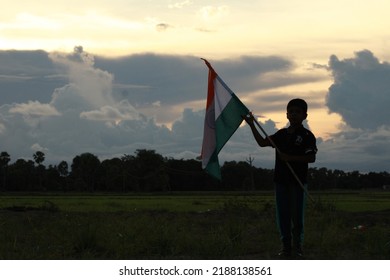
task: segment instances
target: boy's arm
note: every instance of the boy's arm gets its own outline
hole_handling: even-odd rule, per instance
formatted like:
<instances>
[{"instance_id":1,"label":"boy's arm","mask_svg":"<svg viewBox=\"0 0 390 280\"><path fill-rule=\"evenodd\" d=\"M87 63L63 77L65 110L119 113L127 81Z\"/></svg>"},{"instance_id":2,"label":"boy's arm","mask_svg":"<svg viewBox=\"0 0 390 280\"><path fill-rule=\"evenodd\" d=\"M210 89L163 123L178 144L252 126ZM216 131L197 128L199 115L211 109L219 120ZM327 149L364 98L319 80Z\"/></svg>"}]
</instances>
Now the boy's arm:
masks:
<instances>
[{"instance_id":1,"label":"boy's arm","mask_svg":"<svg viewBox=\"0 0 390 280\"><path fill-rule=\"evenodd\" d=\"M254 124L254 116L251 114L243 116L244 119L247 123L251 129L253 135L256 141L260 147L272 146L270 142L267 138L261 137L263 136L259 133Z\"/></svg>"}]
</instances>

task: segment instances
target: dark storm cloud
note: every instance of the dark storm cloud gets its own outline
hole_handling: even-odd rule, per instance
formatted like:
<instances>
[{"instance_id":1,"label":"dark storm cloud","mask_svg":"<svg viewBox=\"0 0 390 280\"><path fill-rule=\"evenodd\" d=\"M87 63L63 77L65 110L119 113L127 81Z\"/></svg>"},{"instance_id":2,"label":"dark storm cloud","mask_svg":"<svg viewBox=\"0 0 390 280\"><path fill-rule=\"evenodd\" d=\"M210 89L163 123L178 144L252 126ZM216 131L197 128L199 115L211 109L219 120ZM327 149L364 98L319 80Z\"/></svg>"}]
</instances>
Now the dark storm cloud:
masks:
<instances>
[{"instance_id":1,"label":"dark storm cloud","mask_svg":"<svg viewBox=\"0 0 390 280\"><path fill-rule=\"evenodd\" d=\"M220 76L227 81L228 81L233 90L240 90L240 92L245 92L269 88L284 85L284 80L271 75L270 74L278 72L280 73L287 72L295 67L292 61L289 60L282 57L272 56L263 57L259 56L241 56L241 57L226 60L216 61L213 66Z\"/></svg>"},{"instance_id":2,"label":"dark storm cloud","mask_svg":"<svg viewBox=\"0 0 390 280\"><path fill-rule=\"evenodd\" d=\"M0 51L0 73L2 74L28 76L44 76L49 75L53 71L54 65L48 57L47 53L43 51L18 51L10 50L8 51Z\"/></svg>"},{"instance_id":3,"label":"dark storm cloud","mask_svg":"<svg viewBox=\"0 0 390 280\"><path fill-rule=\"evenodd\" d=\"M189 101L202 100L205 98L205 90L206 86L204 82L208 73L205 64L201 61L199 57L189 56L178 56L147 54L139 54L115 59L99 57L95 57L95 65L100 68L115 74L115 81L118 85L116 92L117 98L129 97L129 101L135 104L151 104L158 101L167 104L178 104ZM294 66L289 60L279 57L244 56L237 59L210 61L215 69L221 76L224 80L228 81L233 90L239 89L241 93L294 82L290 80L286 82L287 79L265 78L261 79L262 75L272 72L283 71L287 71ZM123 89L124 85L129 85L129 89Z\"/></svg>"},{"instance_id":4,"label":"dark storm cloud","mask_svg":"<svg viewBox=\"0 0 390 280\"><path fill-rule=\"evenodd\" d=\"M204 97L204 93L199 86L204 81L205 73L201 69L201 62L199 58L188 56L175 56L148 54L135 55L114 59L110 58L96 57L95 62L96 67L103 69L113 74L115 78L114 85L114 95L119 99L126 98L133 104L143 105L148 104L152 104L159 101L165 104L177 104L191 100L196 100ZM128 88L124 87L128 84Z\"/></svg>"},{"instance_id":5,"label":"dark storm cloud","mask_svg":"<svg viewBox=\"0 0 390 280\"><path fill-rule=\"evenodd\" d=\"M389 111L390 97L390 66L388 62L380 62L371 51L365 50L354 53L356 57L347 59L340 60L334 55L330 56L329 67L332 74L334 81L329 90L327 96L327 105L330 111L339 113L347 124L354 128L371 129L375 129L383 125L390 125Z\"/></svg>"},{"instance_id":6,"label":"dark storm cloud","mask_svg":"<svg viewBox=\"0 0 390 280\"><path fill-rule=\"evenodd\" d=\"M0 90L1 104L5 104L15 102L23 102L29 100L36 100L44 102L49 101L54 89L63 85L67 80L65 76L62 76L57 72L53 63L49 58L47 53L43 51L0 51Z\"/></svg>"}]
</instances>

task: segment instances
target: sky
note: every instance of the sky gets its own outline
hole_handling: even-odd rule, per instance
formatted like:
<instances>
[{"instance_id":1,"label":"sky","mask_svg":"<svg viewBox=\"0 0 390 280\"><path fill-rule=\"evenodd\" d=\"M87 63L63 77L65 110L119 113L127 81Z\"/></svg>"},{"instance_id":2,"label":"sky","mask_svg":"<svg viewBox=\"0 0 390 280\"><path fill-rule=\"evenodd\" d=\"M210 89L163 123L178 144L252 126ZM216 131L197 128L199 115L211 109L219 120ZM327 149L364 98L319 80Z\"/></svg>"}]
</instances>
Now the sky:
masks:
<instances>
[{"instance_id":1,"label":"sky","mask_svg":"<svg viewBox=\"0 0 390 280\"><path fill-rule=\"evenodd\" d=\"M387 108L390 104L390 19L388 15L390 2L383 0L327 0L221 1L159 0L142 1L122 0L50 1L44 0L7 2L0 0L2 8L0 12L0 150L9 152L12 161L20 158L31 159L35 151L43 151L46 156L45 164L57 164L63 160L70 162L75 156L88 151L96 155L102 160L132 154L138 149L152 149L166 157L182 159L193 159L200 155L202 140L208 69L200 58L206 58L221 77L252 112L257 115L268 135L288 125L285 106L291 98L304 98L309 104L308 118L305 125L317 136L318 156L312 167L367 172L390 171L390 122ZM246 161L251 157L257 167L273 168L274 152L271 148L258 148L247 125L243 124L220 153L220 161Z\"/></svg>"}]
</instances>

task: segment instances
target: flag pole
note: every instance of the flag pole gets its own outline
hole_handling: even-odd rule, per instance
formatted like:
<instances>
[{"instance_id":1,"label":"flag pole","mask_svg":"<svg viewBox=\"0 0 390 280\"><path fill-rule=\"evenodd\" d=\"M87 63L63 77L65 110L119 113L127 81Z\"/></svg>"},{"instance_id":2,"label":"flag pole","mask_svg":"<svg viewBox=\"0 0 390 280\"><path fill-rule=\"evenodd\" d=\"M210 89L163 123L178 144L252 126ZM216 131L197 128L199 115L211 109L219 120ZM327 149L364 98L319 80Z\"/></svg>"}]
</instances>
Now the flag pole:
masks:
<instances>
[{"instance_id":1,"label":"flag pole","mask_svg":"<svg viewBox=\"0 0 390 280\"><path fill-rule=\"evenodd\" d=\"M314 198L310 195L307 189L299 178L296 173L292 167L289 162L285 161L285 162L287 166L298 183L305 193L310 199L313 202L315 202ZM265 130L262 127L256 119L257 118L253 118L257 126L258 126L265 136L270 142L272 146L276 149L277 153L279 153L280 155L281 152L274 142L271 137L269 137Z\"/></svg>"}]
</instances>

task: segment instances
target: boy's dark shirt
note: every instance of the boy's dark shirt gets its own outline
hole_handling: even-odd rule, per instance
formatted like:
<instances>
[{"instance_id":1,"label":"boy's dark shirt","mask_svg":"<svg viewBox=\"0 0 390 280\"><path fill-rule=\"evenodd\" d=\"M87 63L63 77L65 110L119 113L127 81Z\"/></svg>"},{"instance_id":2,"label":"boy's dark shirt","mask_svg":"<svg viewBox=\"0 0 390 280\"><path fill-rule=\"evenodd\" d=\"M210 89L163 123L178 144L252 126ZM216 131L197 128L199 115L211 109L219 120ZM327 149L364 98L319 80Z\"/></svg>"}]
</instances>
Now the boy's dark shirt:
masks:
<instances>
[{"instance_id":1,"label":"boy's dark shirt","mask_svg":"<svg viewBox=\"0 0 390 280\"><path fill-rule=\"evenodd\" d=\"M307 129L303 126L296 128L294 132L289 133L287 128L281 129L271 136L272 140L281 152L291 155L301 155L316 154L317 150L316 143L316 139L312 132ZM280 159L278 153L276 152L275 168L274 173L274 179L275 183L285 184L298 183L294 176L292 174L285 162ZM289 162L296 174L303 184L307 183L308 162Z\"/></svg>"}]
</instances>

